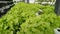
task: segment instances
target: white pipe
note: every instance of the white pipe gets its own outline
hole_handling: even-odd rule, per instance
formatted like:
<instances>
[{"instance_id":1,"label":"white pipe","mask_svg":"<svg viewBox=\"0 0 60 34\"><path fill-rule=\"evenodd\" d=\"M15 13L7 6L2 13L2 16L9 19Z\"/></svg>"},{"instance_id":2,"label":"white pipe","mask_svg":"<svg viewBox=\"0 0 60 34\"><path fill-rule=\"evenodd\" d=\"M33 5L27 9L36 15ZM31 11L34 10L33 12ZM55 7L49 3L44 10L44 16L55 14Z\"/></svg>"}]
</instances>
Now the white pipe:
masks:
<instances>
[{"instance_id":1,"label":"white pipe","mask_svg":"<svg viewBox=\"0 0 60 34\"><path fill-rule=\"evenodd\" d=\"M58 29L54 29L55 34L60 34L60 31L57 30L60 30L60 28L56 28Z\"/></svg>"}]
</instances>

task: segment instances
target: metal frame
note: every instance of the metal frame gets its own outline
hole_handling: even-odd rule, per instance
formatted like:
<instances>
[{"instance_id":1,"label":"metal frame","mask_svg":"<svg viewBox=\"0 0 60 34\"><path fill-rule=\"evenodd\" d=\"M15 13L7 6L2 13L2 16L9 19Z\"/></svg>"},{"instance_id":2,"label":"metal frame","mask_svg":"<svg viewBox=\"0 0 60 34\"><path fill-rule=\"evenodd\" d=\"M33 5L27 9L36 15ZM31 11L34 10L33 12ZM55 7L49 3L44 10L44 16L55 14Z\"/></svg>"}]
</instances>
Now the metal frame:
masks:
<instances>
[{"instance_id":1,"label":"metal frame","mask_svg":"<svg viewBox=\"0 0 60 34\"><path fill-rule=\"evenodd\" d=\"M8 10L10 8L14 5L13 1L0 1L0 4L7 4L4 6L0 7L0 18L1 16L1 15L7 12L8 11L4 11L4 10Z\"/></svg>"}]
</instances>

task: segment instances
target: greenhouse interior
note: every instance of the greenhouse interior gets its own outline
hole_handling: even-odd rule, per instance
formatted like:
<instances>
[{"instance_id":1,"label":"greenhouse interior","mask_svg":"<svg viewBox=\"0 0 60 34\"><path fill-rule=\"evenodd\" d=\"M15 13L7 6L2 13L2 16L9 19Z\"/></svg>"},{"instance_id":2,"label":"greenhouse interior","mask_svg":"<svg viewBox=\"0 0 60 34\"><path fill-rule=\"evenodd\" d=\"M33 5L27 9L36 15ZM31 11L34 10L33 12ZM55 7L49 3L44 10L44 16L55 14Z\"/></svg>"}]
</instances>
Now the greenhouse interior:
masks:
<instances>
[{"instance_id":1,"label":"greenhouse interior","mask_svg":"<svg viewBox=\"0 0 60 34\"><path fill-rule=\"evenodd\" d=\"M60 34L60 0L0 0L0 34Z\"/></svg>"}]
</instances>

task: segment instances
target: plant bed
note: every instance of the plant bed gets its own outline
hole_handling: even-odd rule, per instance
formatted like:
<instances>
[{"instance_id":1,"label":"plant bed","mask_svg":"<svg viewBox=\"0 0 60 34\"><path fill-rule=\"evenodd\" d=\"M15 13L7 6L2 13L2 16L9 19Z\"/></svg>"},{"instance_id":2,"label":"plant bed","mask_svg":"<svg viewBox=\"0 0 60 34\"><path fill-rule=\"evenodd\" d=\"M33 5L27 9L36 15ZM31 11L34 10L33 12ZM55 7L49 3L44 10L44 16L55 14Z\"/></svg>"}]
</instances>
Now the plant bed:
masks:
<instances>
[{"instance_id":1,"label":"plant bed","mask_svg":"<svg viewBox=\"0 0 60 34\"><path fill-rule=\"evenodd\" d=\"M8 31L7 30L9 30L9 32L13 31L13 34L54 34L54 30L55 28L60 27L60 16L58 16L54 13L54 6L50 6L51 5L43 6L43 5L39 5L39 4L26 4L26 3L23 3L21 2L15 5L14 7L11 8L11 10L9 10L9 12L7 12L7 14L4 15L2 18L0 18L0 23L1 24L0 27L1 28L0 31L3 31L6 30L7 32L1 32L1 34L3 34L3 33L8 33ZM43 14L36 16L36 14L39 11L40 8L43 11ZM2 28L4 28L2 29ZM10 34L10 33L9 34Z\"/></svg>"}]
</instances>

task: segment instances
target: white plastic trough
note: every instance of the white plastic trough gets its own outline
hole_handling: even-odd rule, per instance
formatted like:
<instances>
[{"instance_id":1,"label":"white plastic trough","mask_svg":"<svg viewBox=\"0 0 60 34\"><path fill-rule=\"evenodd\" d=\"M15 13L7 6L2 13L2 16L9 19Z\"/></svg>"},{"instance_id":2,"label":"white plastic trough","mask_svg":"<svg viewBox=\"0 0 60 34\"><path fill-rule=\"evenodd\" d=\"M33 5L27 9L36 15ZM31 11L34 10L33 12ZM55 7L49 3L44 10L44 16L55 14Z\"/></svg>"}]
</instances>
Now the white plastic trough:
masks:
<instances>
[{"instance_id":1,"label":"white plastic trough","mask_svg":"<svg viewBox=\"0 0 60 34\"><path fill-rule=\"evenodd\" d=\"M60 34L60 28L56 28L58 29L54 29L54 33L56 34Z\"/></svg>"}]
</instances>

